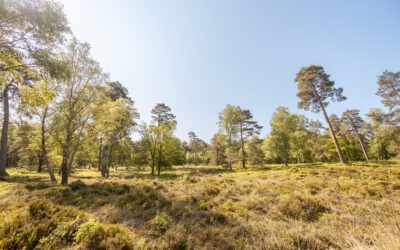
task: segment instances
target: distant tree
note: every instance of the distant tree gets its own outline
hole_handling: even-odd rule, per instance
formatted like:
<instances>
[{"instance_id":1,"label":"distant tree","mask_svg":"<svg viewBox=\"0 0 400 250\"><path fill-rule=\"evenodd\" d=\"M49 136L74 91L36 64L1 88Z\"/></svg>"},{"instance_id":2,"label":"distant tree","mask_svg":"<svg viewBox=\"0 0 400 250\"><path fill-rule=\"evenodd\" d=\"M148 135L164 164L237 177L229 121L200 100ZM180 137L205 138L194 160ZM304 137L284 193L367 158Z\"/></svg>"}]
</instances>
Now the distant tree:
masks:
<instances>
[{"instance_id":1,"label":"distant tree","mask_svg":"<svg viewBox=\"0 0 400 250\"><path fill-rule=\"evenodd\" d=\"M227 142L226 135L225 135L221 133L218 133L214 134L211 140L210 153L211 163L217 165L225 166L227 164L226 149L226 140Z\"/></svg>"},{"instance_id":2,"label":"distant tree","mask_svg":"<svg viewBox=\"0 0 400 250\"><path fill-rule=\"evenodd\" d=\"M157 126L160 138L160 142L158 146L158 175L160 175L161 167L163 160L163 147L167 138L171 136L176 127L176 123L175 116L171 111L171 108L166 105L163 103L157 103L153 109L151 111L153 121L156 125Z\"/></svg>"},{"instance_id":3,"label":"distant tree","mask_svg":"<svg viewBox=\"0 0 400 250\"><path fill-rule=\"evenodd\" d=\"M248 141L246 145L247 150L248 154L248 158L252 166L262 165L265 156L263 150L262 151L263 140L258 137L257 135L253 135L252 137L248 138Z\"/></svg>"},{"instance_id":4,"label":"distant tree","mask_svg":"<svg viewBox=\"0 0 400 250\"><path fill-rule=\"evenodd\" d=\"M342 95L343 89L341 88L334 88L334 81L331 81L328 74L326 74L322 66L310 65L312 66L304 67L297 73L295 80L298 85L298 91L297 95L300 99L300 102L298 103L298 107L306 110L310 110L313 112L318 112L322 111L326 122L327 123L340 160L343 164L346 162L341 149L337 140L335 132L329 120L328 115L325 109L329 103L328 98L332 101L342 101L347 98Z\"/></svg>"},{"instance_id":5,"label":"distant tree","mask_svg":"<svg viewBox=\"0 0 400 250\"><path fill-rule=\"evenodd\" d=\"M386 113L379 109L372 109L367 115L370 121L368 124L369 130L372 135L372 139L370 143L372 152L378 160L383 160L388 159L392 156L398 154L399 150L399 146L396 140L396 130L390 121L390 115Z\"/></svg>"},{"instance_id":6,"label":"distant tree","mask_svg":"<svg viewBox=\"0 0 400 250\"><path fill-rule=\"evenodd\" d=\"M107 82L106 85L108 89L107 94L111 99L113 101L115 101L119 99L126 99L132 102L132 100L129 96L129 94L127 88L118 81L115 81L111 82Z\"/></svg>"},{"instance_id":7,"label":"distant tree","mask_svg":"<svg viewBox=\"0 0 400 250\"><path fill-rule=\"evenodd\" d=\"M113 156L116 150L123 151L123 144L126 139L129 138L130 132L136 124L134 120L140 116L134 107L132 101L124 98L119 98L114 101L110 98L102 98L93 109L93 122L90 126L94 132L93 136L99 137L98 167L101 172L103 177L108 177L109 173L109 168L113 161Z\"/></svg>"},{"instance_id":8,"label":"distant tree","mask_svg":"<svg viewBox=\"0 0 400 250\"><path fill-rule=\"evenodd\" d=\"M164 142L164 155L162 164L164 166L183 165L185 162L185 158L184 151L182 147L182 143L180 139L174 136L169 136Z\"/></svg>"},{"instance_id":9,"label":"distant tree","mask_svg":"<svg viewBox=\"0 0 400 250\"><path fill-rule=\"evenodd\" d=\"M136 166L140 169L148 164L148 158L149 151L147 146L147 142L142 138L142 139L138 141L134 141L131 149L131 153L130 158L132 162L132 165ZM139 130L140 132L142 128L141 126L143 125L139 125Z\"/></svg>"},{"instance_id":10,"label":"distant tree","mask_svg":"<svg viewBox=\"0 0 400 250\"><path fill-rule=\"evenodd\" d=\"M159 131L159 128L153 124L148 125L144 123L142 123L139 130L142 136L142 140L145 144L150 156L151 175L154 175L155 171L156 159L159 146L161 139L161 135Z\"/></svg>"},{"instance_id":11,"label":"distant tree","mask_svg":"<svg viewBox=\"0 0 400 250\"><path fill-rule=\"evenodd\" d=\"M387 125L390 125L393 132L393 140L395 140L398 146L400 143L400 72L394 72L384 71L382 75L378 77L378 90L376 94L382 98L382 102L385 106L389 108L388 116L386 121Z\"/></svg>"},{"instance_id":12,"label":"distant tree","mask_svg":"<svg viewBox=\"0 0 400 250\"><path fill-rule=\"evenodd\" d=\"M184 152L186 164L188 161L188 155L190 151L190 147L188 142L184 141L182 143L182 148Z\"/></svg>"},{"instance_id":13,"label":"distant tree","mask_svg":"<svg viewBox=\"0 0 400 250\"><path fill-rule=\"evenodd\" d=\"M238 134L240 130L239 123L240 125L241 116L241 112L240 107L228 104L224 110L219 114L219 122L218 122L220 129L226 136L227 141L228 159L228 166L231 171L232 169L232 165L234 149L234 144L238 136Z\"/></svg>"},{"instance_id":14,"label":"distant tree","mask_svg":"<svg viewBox=\"0 0 400 250\"><path fill-rule=\"evenodd\" d=\"M310 120L307 125L307 129L308 133L306 146L310 151L311 162L319 162L324 160L325 159L329 158L328 156L329 152L329 148L325 147L327 146L327 139L325 136L325 129L320 121L318 121Z\"/></svg>"},{"instance_id":15,"label":"distant tree","mask_svg":"<svg viewBox=\"0 0 400 250\"><path fill-rule=\"evenodd\" d=\"M382 97L382 103L387 107L392 110L396 109L396 108L400 107L400 71L398 72L390 72L386 70L383 74L378 77L378 90L376 94Z\"/></svg>"},{"instance_id":16,"label":"distant tree","mask_svg":"<svg viewBox=\"0 0 400 250\"><path fill-rule=\"evenodd\" d=\"M369 160L364 141L362 134L360 132L364 127L364 122L360 115L360 114L359 110L353 109L349 110L347 110L342 114L341 121L341 131L344 133L352 135L356 137L357 138L363 152L364 156L367 161Z\"/></svg>"},{"instance_id":17,"label":"distant tree","mask_svg":"<svg viewBox=\"0 0 400 250\"><path fill-rule=\"evenodd\" d=\"M153 109L151 110L152 118L156 125L159 126L164 123L172 122L175 124L176 124L175 115L171 112L171 108L166 105L163 103L157 103Z\"/></svg>"},{"instance_id":18,"label":"distant tree","mask_svg":"<svg viewBox=\"0 0 400 250\"><path fill-rule=\"evenodd\" d=\"M198 161L199 161L198 155L201 149L201 142L200 140L195 133L191 131L191 132L188 133L189 141L189 146L190 150L194 155L194 161L195 165L198 165Z\"/></svg>"},{"instance_id":19,"label":"distant tree","mask_svg":"<svg viewBox=\"0 0 400 250\"><path fill-rule=\"evenodd\" d=\"M309 132L307 129L308 122L309 122L307 118L302 115L298 115L294 114L293 115L295 120L296 118L296 129L295 131L291 133L290 143L290 147L293 157L296 158L298 163L304 163L310 155L310 151L308 147L307 146L307 141L310 139Z\"/></svg>"},{"instance_id":20,"label":"distant tree","mask_svg":"<svg viewBox=\"0 0 400 250\"><path fill-rule=\"evenodd\" d=\"M269 149L274 151L274 155L278 156L282 160L285 165L288 165L290 156L291 137L297 128L297 120L295 115L290 114L287 108L283 107L279 107L275 113L274 113L270 122L271 127L271 131L269 141Z\"/></svg>"},{"instance_id":21,"label":"distant tree","mask_svg":"<svg viewBox=\"0 0 400 250\"><path fill-rule=\"evenodd\" d=\"M242 152L242 167L246 169L246 164L247 156L245 148L245 144L246 144L248 138L256 134L258 135L263 127L257 124L257 122L253 120L253 116L250 111L251 110L244 110L240 109L239 122L239 127L240 143Z\"/></svg>"}]
</instances>

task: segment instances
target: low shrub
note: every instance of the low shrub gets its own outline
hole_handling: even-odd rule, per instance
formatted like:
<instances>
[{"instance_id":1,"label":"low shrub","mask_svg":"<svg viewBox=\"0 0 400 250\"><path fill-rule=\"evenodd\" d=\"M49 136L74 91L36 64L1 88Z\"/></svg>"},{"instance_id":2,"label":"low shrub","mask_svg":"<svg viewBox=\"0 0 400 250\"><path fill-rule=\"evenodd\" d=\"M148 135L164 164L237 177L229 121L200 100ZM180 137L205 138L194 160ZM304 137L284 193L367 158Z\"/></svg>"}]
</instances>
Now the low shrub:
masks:
<instances>
[{"instance_id":1,"label":"low shrub","mask_svg":"<svg viewBox=\"0 0 400 250\"><path fill-rule=\"evenodd\" d=\"M319 201L308 197L304 197L297 195L291 195L285 197L279 201L278 208L279 210L284 216L298 220L304 220L302 221L312 222L318 220L322 213L330 212L330 209L321 204Z\"/></svg>"},{"instance_id":2,"label":"low shrub","mask_svg":"<svg viewBox=\"0 0 400 250\"><path fill-rule=\"evenodd\" d=\"M63 222L59 224L57 228L50 233L50 235L40 240L39 245L42 246L64 246L72 244L75 240L75 237L80 225L86 221L86 218L78 218L74 220L73 221Z\"/></svg>"},{"instance_id":3,"label":"low shrub","mask_svg":"<svg viewBox=\"0 0 400 250\"><path fill-rule=\"evenodd\" d=\"M79 189L86 188L87 186L84 182L79 179L75 181L70 183L69 185L72 190L75 191Z\"/></svg>"},{"instance_id":4,"label":"low shrub","mask_svg":"<svg viewBox=\"0 0 400 250\"><path fill-rule=\"evenodd\" d=\"M154 189L148 186L144 186L143 188L132 188L125 194L120 197L117 202L118 206L124 208L128 209L132 209L137 206L141 207L145 209L156 208L158 209L167 206L171 205L171 202L167 200L164 196Z\"/></svg>"},{"instance_id":5,"label":"low shrub","mask_svg":"<svg viewBox=\"0 0 400 250\"><path fill-rule=\"evenodd\" d=\"M119 226L115 225L103 225L99 223L93 221L89 221L81 225L76 235L76 240L82 248L87 249L122 249L124 250L133 249L133 244L131 238L129 234L126 230Z\"/></svg>"},{"instance_id":6,"label":"low shrub","mask_svg":"<svg viewBox=\"0 0 400 250\"><path fill-rule=\"evenodd\" d=\"M45 182L40 182L38 183L30 183L25 185L25 188L30 191L36 190L40 190L49 188L53 186L51 183Z\"/></svg>"},{"instance_id":7,"label":"low shrub","mask_svg":"<svg viewBox=\"0 0 400 250\"><path fill-rule=\"evenodd\" d=\"M60 229L60 225L66 225L62 223L71 223L77 219L84 216L71 207L64 207L56 205L47 200L37 200L32 202L25 213L18 214L2 227L0 234L0 239L3 239L0 244L0 249L34 249L41 242L45 242L45 238L51 235L55 229ZM63 244L65 245L72 244L71 237L66 235L74 235L74 230L72 229L62 233L65 236Z\"/></svg>"},{"instance_id":8,"label":"low shrub","mask_svg":"<svg viewBox=\"0 0 400 250\"><path fill-rule=\"evenodd\" d=\"M162 213L157 213L157 214L154 219L154 223L159 231L161 232L165 232L171 225L173 223L173 219L165 212L160 212Z\"/></svg>"}]
</instances>

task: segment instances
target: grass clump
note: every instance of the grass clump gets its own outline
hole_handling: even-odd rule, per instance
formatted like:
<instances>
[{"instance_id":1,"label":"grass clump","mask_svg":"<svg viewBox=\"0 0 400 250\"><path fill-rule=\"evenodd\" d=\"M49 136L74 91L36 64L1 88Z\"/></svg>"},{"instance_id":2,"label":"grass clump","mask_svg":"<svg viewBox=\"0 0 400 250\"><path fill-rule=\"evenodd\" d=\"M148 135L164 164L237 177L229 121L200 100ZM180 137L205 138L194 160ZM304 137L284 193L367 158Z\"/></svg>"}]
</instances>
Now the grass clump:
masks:
<instances>
[{"instance_id":1,"label":"grass clump","mask_svg":"<svg viewBox=\"0 0 400 250\"><path fill-rule=\"evenodd\" d=\"M41 244L52 243L57 244L54 242L45 239L53 234L52 233L58 230L59 231L64 228L63 232L58 235L61 236L60 242L56 243L63 245L68 245L73 243L72 239L75 232L74 227L65 226L73 224L79 219L84 216L74 208L58 206L47 200L37 200L32 202L25 213L17 214L0 229L0 236L1 240L0 245L0 249L32 249Z\"/></svg>"},{"instance_id":2,"label":"grass clump","mask_svg":"<svg viewBox=\"0 0 400 250\"><path fill-rule=\"evenodd\" d=\"M0 249L61 249L69 247L80 247L83 249L133 249L133 244L129 233L124 229L117 225L105 225L87 220L83 214L70 206L63 206L57 205L48 200L36 200L31 203L24 212L18 213L0 228Z\"/></svg>"},{"instance_id":3,"label":"grass clump","mask_svg":"<svg viewBox=\"0 0 400 250\"><path fill-rule=\"evenodd\" d=\"M163 196L157 191L153 187L145 186L141 188L132 188L125 194L120 196L118 200L118 206L128 209L132 209L138 206L145 209L158 208L156 209L162 208L165 206L169 206L170 202Z\"/></svg>"},{"instance_id":4,"label":"grass clump","mask_svg":"<svg viewBox=\"0 0 400 250\"><path fill-rule=\"evenodd\" d=\"M159 232L164 232L170 227L173 222L173 219L165 212L160 212L162 213L157 213L157 214L154 219L154 223L156 226Z\"/></svg>"},{"instance_id":5,"label":"grass clump","mask_svg":"<svg viewBox=\"0 0 400 250\"><path fill-rule=\"evenodd\" d=\"M302 220L308 222L312 222L318 220L321 215L330 211L330 209L320 203L319 201L309 197L291 194L293 195L285 196L279 201L277 206L280 211L284 216L298 220Z\"/></svg>"},{"instance_id":6,"label":"grass clump","mask_svg":"<svg viewBox=\"0 0 400 250\"><path fill-rule=\"evenodd\" d=\"M75 191L79 189L85 188L88 186L81 180L79 179L71 183L69 184L71 185L69 185L72 190Z\"/></svg>"},{"instance_id":7,"label":"grass clump","mask_svg":"<svg viewBox=\"0 0 400 250\"><path fill-rule=\"evenodd\" d=\"M99 223L93 221L89 221L82 224L79 229L76 235L76 240L80 245L84 249L121 249L126 250L133 249L133 243L129 234L126 230L121 227L117 225L103 225Z\"/></svg>"}]
</instances>

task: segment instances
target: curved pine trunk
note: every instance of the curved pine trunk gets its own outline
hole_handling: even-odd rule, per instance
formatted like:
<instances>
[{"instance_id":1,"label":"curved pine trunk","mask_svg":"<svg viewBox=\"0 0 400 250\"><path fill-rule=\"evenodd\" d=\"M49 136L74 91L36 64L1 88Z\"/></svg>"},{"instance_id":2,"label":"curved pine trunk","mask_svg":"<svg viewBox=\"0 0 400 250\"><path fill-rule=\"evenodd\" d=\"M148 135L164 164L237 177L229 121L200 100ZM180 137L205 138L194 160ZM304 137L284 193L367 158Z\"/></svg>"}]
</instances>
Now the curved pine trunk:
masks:
<instances>
[{"instance_id":1,"label":"curved pine trunk","mask_svg":"<svg viewBox=\"0 0 400 250\"><path fill-rule=\"evenodd\" d=\"M324 116L325 119L328 125L330 133L335 145L341 163L346 163L346 161L344 157L341 149L332 126L329 120L329 118L323 104L319 95L313 84L311 84L316 100L317 99Z\"/></svg>"},{"instance_id":2,"label":"curved pine trunk","mask_svg":"<svg viewBox=\"0 0 400 250\"><path fill-rule=\"evenodd\" d=\"M339 158L341 162L342 163L346 163L346 161L344 157L341 149L332 126L330 122L327 114L325 109L322 104L321 107L323 114L328 125L330 133L335 145Z\"/></svg>"},{"instance_id":3,"label":"curved pine trunk","mask_svg":"<svg viewBox=\"0 0 400 250\"><path fill-rule=\"evenodd\" d=\"M359 142L365 158L368 162L369 160L369 158L367 153L366 150L363 140L361 137L357 128L354 124L352 124L357 136Z\"/></svg>"}]
</instances>

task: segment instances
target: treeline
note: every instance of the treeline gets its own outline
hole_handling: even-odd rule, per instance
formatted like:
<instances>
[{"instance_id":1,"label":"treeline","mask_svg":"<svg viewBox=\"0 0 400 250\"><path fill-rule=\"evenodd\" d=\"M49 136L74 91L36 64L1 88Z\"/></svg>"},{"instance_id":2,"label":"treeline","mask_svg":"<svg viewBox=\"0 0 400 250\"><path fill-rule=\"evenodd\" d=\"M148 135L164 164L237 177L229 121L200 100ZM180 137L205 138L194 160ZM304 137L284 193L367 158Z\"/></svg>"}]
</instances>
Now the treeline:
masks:
<instances>
[{"instance_id":1,"label":"treeline","mask_svg":"<svg viewBox=\"0 0 400 250\"><path fill-rule=\"evenodd\" d=\"M325 109L331 101L345 101L342 88L335 88L334 83L321 67L312 65L301 69L295 78L298 88L299 108L322 113L325 119L325 125L300 115L290 113L288 108L279 107L271 119L271 131L264 139L259 136L262 127L254 120L250 110L229 104L218 116L219 130L208 144L193 132L188 133L188 142L183 142L174 135L177 124L176 117L166 104L157 103L151 112L152 118L149 123L139 122L139 114L126 88L120 82L111 80L90 54L90 46L74 37L71 31L61 5L49 0L0 1L0 69L1 101L3 105L2 128L0 154L0 175L7 175L7 167L24 166L35 166L39 172L47 170L53 182L57 182L57 172L61 177L61 184L67 184L69 175L77 167L96 168L102 176L108 177L110 168L136 166L141 168L149 167L150 174L156 174L173 165L190 164L210 164L223 165L230 169L237 165L242 167L262 165L268 163L293 163L366 160L371 159L387 159L397 156L399 151L399 134L400 72L394 73L386 71L378 78L378 93L388 110L374 109L363 118L358 110L348 110L340 116L328 115ZM133 132L138 132L141 138L135 142L132 138Z\"/></svg>"},{"instance_id":2,"label":"treeline","mask_svg":"<svg viewBox=\"0 0 400 250\"><path fill-rule=\"evenodd\" d=\"M226 166L232 169L232 164L239 163L244 168L247 162L253 165L261 165L269 163L280 163L284 164L295 163L326 162L347 162L373 159L378 160L384 160L399 156L400 150L400 72L395 73L387 71L383 72L378 78L377 95L380 96L387 111L375 108L370 110L363 119L358 109L350 109L345 111L339 116L334 114L328 115L325 108L332 102L342 101L346 100L342 88L336 88L335 84L321 66L311 65L300 70L296 76L295 81L298 87L299 108L323 114L325 124L291 112L285 107L279 107L273 115L270 121L271 132L264 138L260 138L258 134L260 126L255 122L249 110L244 110L236 106L228 105L219 116L220 131L213 136L210 147L210 158L212 163Z\"/></svg>"}]
</instances>

